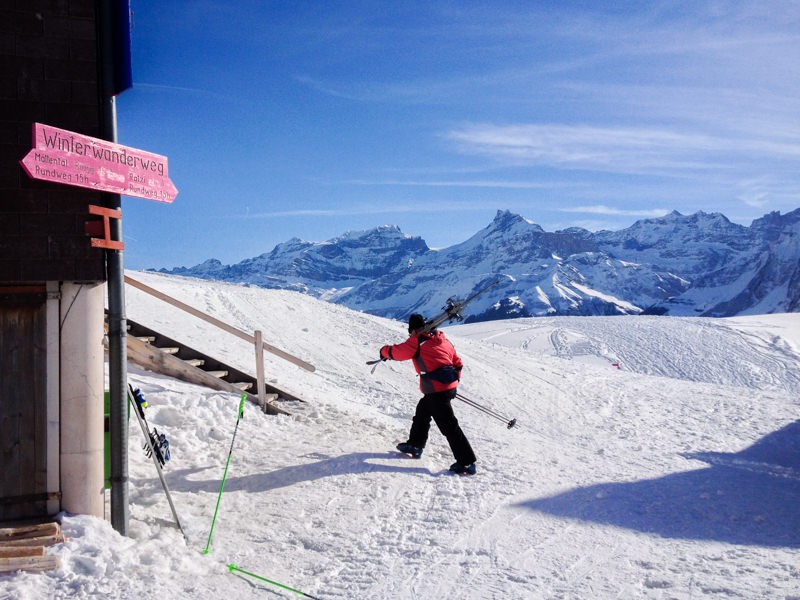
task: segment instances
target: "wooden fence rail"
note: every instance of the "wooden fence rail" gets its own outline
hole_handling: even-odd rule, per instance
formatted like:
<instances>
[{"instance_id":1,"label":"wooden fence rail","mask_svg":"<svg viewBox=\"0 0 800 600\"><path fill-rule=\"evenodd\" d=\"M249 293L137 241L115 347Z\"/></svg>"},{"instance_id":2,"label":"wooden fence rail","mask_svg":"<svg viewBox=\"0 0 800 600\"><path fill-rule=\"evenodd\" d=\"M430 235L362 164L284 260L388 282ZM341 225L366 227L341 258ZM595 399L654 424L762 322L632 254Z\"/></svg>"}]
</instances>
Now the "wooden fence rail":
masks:
<instances>
[{"instance_id":1,"label":"wooden fence rail","mask_svg":"<svg viewBox=\"0 0 800 600\"><path fill-rule=\"evenodd\" d=\"M125 283L186 312L222 330L254 345L256 358L256 370L259 401L263 407L266 401L265 396L265 380L263 360L263 351L267 351L311 372L315 372L315 366L293 355L263 341L262 331L257 331L252 335L228 324L145 284L125 275L124 279Z\"/></svg>"}]
</instances>

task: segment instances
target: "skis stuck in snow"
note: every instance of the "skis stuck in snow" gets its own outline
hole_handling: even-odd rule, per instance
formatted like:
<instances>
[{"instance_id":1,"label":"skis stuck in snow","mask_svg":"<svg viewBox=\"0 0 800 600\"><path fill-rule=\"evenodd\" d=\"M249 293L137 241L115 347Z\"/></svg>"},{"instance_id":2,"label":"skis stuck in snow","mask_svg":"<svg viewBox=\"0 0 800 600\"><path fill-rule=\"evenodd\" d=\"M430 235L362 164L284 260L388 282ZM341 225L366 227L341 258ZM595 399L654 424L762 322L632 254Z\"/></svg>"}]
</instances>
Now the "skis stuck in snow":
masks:
<instances>
[{"instance_id":1,"label":"skis stuck in snow","mask_svg":"<svg viewBox=\"0 0 800 600\"><path fill-rule=\"evenodd\" d=\"M140 389L134 389L129 383L128 390L128 399L133 408L145 439L144 449L146 455L152 459L175 521L183 536L188 541L178 516L162 470L163 465L170 459L169 442L164 434L160 434L154 426L151 431L144 412L147 403Z\"/></svg>"}]
</instances>

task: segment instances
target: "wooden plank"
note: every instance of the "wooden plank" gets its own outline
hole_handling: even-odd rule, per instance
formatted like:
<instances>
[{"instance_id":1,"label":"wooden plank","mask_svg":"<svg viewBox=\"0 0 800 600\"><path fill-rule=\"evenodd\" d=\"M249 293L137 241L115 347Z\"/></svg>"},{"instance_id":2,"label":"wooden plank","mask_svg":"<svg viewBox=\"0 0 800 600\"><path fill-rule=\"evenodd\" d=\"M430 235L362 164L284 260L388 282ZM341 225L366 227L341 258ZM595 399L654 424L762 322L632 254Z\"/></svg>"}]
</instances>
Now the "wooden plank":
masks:
<instances>
[{"instance_id":1,"label":"wooden plank","mask_svg":"<svg viewBox=\"0 0 800 600\"><path fill-rule=\"evenodd\" d=\"M38 492L40 493L0 497L0 505L27 504L38 502L42 502L59 501L61 497L61 492Z\"/></svg>"},{"instance_id":2,"label":"wooden plank","mask_svg":"<svg viewBox=\"0 0 800 600\"><path fill-rule=\"evenodd\" d=\"M56 556L46 556L37 557L0 558L0 573L10 573L18 571L40 572L52 570L60 568L60 559Z\"/></svg>"},{"instance_id":3,"label":"wooden plank","mask_svg":"<svg viewBox=\"0 0 800 600\"><path fill-rule=\"evenodd\" d=\"M57 535L53 535L21 539L13 539L5 540L0 543L0 547L9 547L31 545L51 546L65 542L66 538L62 533Z\"/></svg>"},{"instance_id":4,"label":"wooden plank","mask_svg":"<svg viewBox=\"0 0 800 600\"><path fill-rule=\"evenodd\" d=\"M216 377L200 369L195 368L175 356L163 353L155 347L143 343L131 336L127 336L127 356L129 360L146 369L176 378L188 382L218 390L240 394L242 391L234 385ZM273 414L290 414L275 406L270 406L269 412Z\"/></svg>"},{"instance_id":5,"label":"wooden plank","mask_svg":"<svg viewBox=\"0 0 800 600\"><path fill-rule=\"evenodd\" d=\"M31 538L44 536L57 535L61 533L60 524L56 522L49 522L45 523L35 524L8 528L0 528L0 544L7 540L13 540Z\"/></svg>"},{"instance_id":6,"label":"wooden plank","mask_svg":"<svg viewBox=\"0 0 800 600\"><path fill-rule=\"evenodd\" d=\"M32 284L30 285L0 285L0 294L18 295L23 294L46 294L46 286L39 284Z\"/></svg>"},{"instance_id":7,"label":"wooden plank","mask_svg":"<svg viewBox=\"0 0 800 600\"><path fill-rule=\"evenodd\" d=\"M315 372L315 366L280 349L267 343L262 341L262 345L263 349L292 363L310 372Z\"/></svg>"},{"instance_id":8,"label":"wooden plank","mask_svg":"<svg viewBox=\"0 0 800 600\"><path fill-rule=\"evenodd\" d=\"M130 336L145 335L153 335L157 337L157 346L181 346L181 352L176 356L184 362L184 370L186 365L199 366L190 361L194 359L204 359L202 367L209 370L218 369L224 369L229 371L229 376L225 379L232 383L243 381L253 381L252 393L255 394L256 378L246 372L238 370L214 359L210 356L205 356L202 351L190 347L183 343L161 334L133 321L128 320L131 330ZM282 399L303 402L302 398L273 386L267 382L266 389L268 393L278 393Z\"/></svg>"},{"instance_id":9,"label":"wooden plank","mask_svg":"<svg viewBox=\"0 0 800 600\"><path fill-rule=\"evenodd\" d=\"M182 302L147 285L137 281L126 275L124 279L126 283L157 298L207 322L233 335L250 342L253 343L253 337L246 333L189 305Z\"/></svg>"},{"instance_id":10,"label":"wooden plank","mask_svg":"<svg viewBox=\"0 0 800 600\"><path fill-rule=\"evenodd\" d=\"M24 557L39 556L45 556L45 550L44 546L0 546L0 558Z\"/></svg>"},{"instance_id":11,"label":"wooden plank","mask_svg":"<svg viewBox=\"0 0 800 600\"><path fill-rule=\"evenodd\" d=\"M255 337L232 326L172 297L133 279L125 274L124 281L128 284L182 310L250 343L255 343ZM315 372L315 367L303 360L273 346L262 342L264 349L302 368L311 372Z\"/></svg>"}]
</instances>

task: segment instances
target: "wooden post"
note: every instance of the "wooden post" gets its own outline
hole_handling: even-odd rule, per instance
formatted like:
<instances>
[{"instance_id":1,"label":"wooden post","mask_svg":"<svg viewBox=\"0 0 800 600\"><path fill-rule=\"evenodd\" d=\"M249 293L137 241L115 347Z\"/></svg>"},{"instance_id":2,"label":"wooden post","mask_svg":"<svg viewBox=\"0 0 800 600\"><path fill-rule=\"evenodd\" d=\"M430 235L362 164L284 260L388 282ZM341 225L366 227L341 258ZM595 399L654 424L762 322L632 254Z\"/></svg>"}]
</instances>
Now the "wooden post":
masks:
<instances>
[{"instance_id":1,"label":"wooden post","mask_svg":"<svg viewBox=\"0 0 800 600\"><path fill-rule=\"evenodd\" d=\"M221 329L250 343L254 343L254 336L248 334L207 314L161 292L153 288L135 280L126 275L123 280L128 284L150 295L168 303ZM303 360L262 341L261 345L263 349L284 359L310 372L315 372L315 367Z\"/></svg>"},{"instance_id":2,"label":"wooden post","mask_svg":"<svg viewBox=\"0 0 800 600\"><path fill-rule=\"evenodd\" d=\"M264 359L263 349L264 351L262 332L259 330L254 331L256 363L257 389L258 401L262 409L262 411L266 413L266 391L265 384Z\"/></svg>"}]
</instances>

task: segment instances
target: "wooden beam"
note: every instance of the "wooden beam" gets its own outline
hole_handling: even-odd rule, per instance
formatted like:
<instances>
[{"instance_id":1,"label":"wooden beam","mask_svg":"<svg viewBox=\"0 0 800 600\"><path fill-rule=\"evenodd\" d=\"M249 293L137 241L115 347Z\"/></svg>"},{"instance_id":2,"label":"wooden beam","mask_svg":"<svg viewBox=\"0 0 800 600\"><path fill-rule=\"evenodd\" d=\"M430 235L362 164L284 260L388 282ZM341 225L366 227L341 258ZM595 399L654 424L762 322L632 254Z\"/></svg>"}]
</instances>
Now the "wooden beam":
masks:
<instances>
[{"instance_id":1,"label":"wooden beam","mask_svg":"<svg viewBox=\"0 0 800 600\"><path fill-rule=\"evenodd\" d=\"M45 556L45 550L44 546L0 546L0 558L24 557L39 556Z\"/></svg>"},{"instance_id":2,"label":"wooden beam","mask_svg":"<svg viewBox=\"0 0 800 600\"><path fill-rule=\"evenodd\" d=\"M41 572L60 568L60 559L56 556L49 556L45 554L45 547L65 542L65 538L62 534L60 524L56 522L48 522L0 529L0 574L21 571Z\"/></svg>"},{"instance_id":3,"label":"wooden beam","mask_svg":"<svg viewBox=\"0 0 800 600\"><path fill-rule=\"evenodd\" d=\"M90 241L91 247L113 250L124 250L124 242L111 239L111 234L110 219L115 219L120 220L122 215L120 210L93 205L89 205L89 215L102 216L102 227L99 232L104 236L101 238L92 237ZM93 227L87 223L87 232L91 235L97 235Z\"/></svg>"},{"instance_id":4,"label":"wooden beam","mask_svg":"<svg viewBox=\"0 0 800 600\"><path fill-rule=\"evenodd\" d=\"M0 558L0 573L10 573L18 571L28 571L37 572L53 570L60 568L60 561L58 557L45 555L46 556L20 557Z\"/></svg>"},{"instance_id":5,"label":"wooden beam","mask_svg":"<svg viewBox=\"0 0 800 600\"><path fill-rule=\"evenodd\" d=\"M134 279L126 275L124 279L126 283L138 289L201 319L225 331L250 343L255 344L255 337L197 309ZM282 350L269 344L262 342L263 349L284 359L308 371L315 372L315 367L309 363Z\"/></svg>"},{"instance_id":6,"label":"wooden beam","mask_svg":"<svg viewBox=\"0 0 800 600\"><path fill-rule=\"evenodd\" d=\"M7 541L53 535L57 535L61 533L60 525L56 522L49 522L45 523L6 528L0 528L0 544Z\"/></svg>"},{"instance_id":7,"label":"wooden beam","mask_svg":"<svg viewBox=\"0 0 800 600\"><path fill-rule=\"evenodd\" d=\"M62 534L52 535L20 539L11 539L0 542L0 547L10 547L32 545L51 546L65 542L67 538Z\"/></svg>"},{"instance_id":8,"label":"wooden beam","mask_svg":"<svg viewBox=\"0 0 800 600\"><path fill-rule=\"evenodd\" d=\"M129 360L149 370L214 389L241 394L242 390L230 383L192 366L173 355L161 352L158 348L142 342L134 337L127 336L127 355ZM274 405L269 405L267 411L276 414L290 414ZM247 394L251 398L257 403L257 397Z\"/></svg>"}]
</instances>

